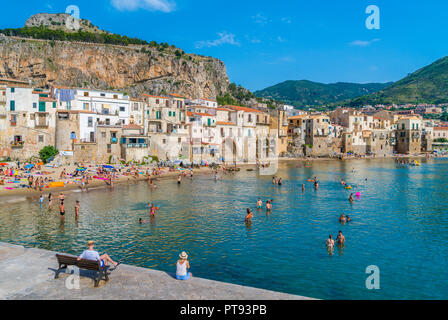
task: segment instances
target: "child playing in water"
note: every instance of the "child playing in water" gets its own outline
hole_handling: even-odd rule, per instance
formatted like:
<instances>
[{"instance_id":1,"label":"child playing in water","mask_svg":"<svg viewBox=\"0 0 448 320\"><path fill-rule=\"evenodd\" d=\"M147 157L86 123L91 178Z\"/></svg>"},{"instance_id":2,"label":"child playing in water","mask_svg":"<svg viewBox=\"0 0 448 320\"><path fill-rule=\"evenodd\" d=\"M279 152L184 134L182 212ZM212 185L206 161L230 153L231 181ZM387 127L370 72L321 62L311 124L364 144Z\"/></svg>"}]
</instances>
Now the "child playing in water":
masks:
<instances>
[{"instance_id":1,"label":"child playing in water","mask_svg":"<svg viewBox=\"0 0 448 320\"><path fill-rule=\"evenodd\" d=\"M260 197L257 202L257 208L260 209L262 208L263 203Z\"/></svg>"}]
</instances>

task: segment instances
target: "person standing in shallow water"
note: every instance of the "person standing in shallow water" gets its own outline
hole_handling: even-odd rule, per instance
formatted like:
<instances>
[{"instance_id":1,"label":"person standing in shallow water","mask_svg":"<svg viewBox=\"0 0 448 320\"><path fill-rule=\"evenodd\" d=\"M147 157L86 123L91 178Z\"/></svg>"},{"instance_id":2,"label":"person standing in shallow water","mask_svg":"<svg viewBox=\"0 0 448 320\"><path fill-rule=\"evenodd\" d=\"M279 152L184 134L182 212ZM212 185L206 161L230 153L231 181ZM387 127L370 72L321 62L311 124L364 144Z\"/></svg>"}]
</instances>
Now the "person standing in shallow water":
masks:
<instances>
[{"instance_id":1,"label":"person standing in shallow water","mask_svg":"<svg viewBox=\"0 0 448 320\"><path fill-rule=\"evenodd\" d=\"M247 207L247 211L245 219L245 223L251 223L253 216L253 215L252 211L248 208Z\"/></svg>"},{"instance_id":2,"label":"person standing in shallow water","mask_svg":"<svg viewBox=\"0 0 448 320\"><path fill-rule=\"evenodd\" d=\"M349 198L349 202L353 204L354 201L353 194L352 192Z\"/></svg>"}]
</instances>

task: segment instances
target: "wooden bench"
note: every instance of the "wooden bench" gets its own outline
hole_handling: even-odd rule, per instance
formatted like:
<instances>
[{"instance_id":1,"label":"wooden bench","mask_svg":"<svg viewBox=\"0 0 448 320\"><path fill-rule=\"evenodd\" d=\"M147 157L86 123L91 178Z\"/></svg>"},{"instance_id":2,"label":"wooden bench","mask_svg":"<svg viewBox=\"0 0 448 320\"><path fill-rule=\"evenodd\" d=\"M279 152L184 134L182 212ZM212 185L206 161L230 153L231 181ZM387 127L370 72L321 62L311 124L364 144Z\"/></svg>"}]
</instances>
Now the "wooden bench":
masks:
<instances>
[{"instance_id":1,"label":"wooden bench","mask_svg":"<svg viewBox=\"0 0 448 320\"><path fill-rule=\"evenodd\" d=\"M98 288L99 282L104 278L105 282L109 281L109 266L101 267L101 261L95 261L82 259L78 261L78 257L70 256L66 255L56 254L59 266L57 271L55 275L55 279L58 279L59 275L61 271L68 268L68 266L76 266L80 269L95 271L96 275L94 278L94 286Z\"/></svg>"}]
</instances>

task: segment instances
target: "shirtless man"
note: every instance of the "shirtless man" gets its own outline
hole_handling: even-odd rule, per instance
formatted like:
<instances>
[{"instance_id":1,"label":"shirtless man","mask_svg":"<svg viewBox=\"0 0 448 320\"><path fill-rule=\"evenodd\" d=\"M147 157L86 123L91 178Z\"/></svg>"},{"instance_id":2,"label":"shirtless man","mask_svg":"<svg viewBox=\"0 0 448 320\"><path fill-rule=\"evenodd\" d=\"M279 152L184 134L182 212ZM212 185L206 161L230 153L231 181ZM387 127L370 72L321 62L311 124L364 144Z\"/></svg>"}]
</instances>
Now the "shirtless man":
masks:
<instances>
[{"instance_id":1,"label":"shirtless man","mask_svg":"<svg viewBox=\"0 0 448 320\"><path fill-rule=\"evenodd\" d=\"M253 215L252 211L248 208L247 209L247 213L245 219L245 223L250 223L253 217Z\"/></svg>"},{"instance_id":2,"label":"shirtless man","mask_svg":"<svg viewBox=\"0 0 448 320\"><path fill-rule=\"evenodd\" d=\"M339 231L339 233L337 239L336 238L337 243L342 245L345 244L345 238L342 233L342 231Z\"/></svg>"},{"instance_id":3,"label":"shirtless man","mask_svg":"<svg viewBox=\"0 0 448 320\"><path fill-rule=\"evenodd\" d=\"M302 184L302 192L305 192L305 184Z\"/></svg>"},{"instance_id":4,"label":"shirtless man","mask_svg":"<svg viewBox=\"0 0 448 320\"><path fill-rule=\"evenodd\" d=\"M257 202L257 208L260 209L261 209L263 205L263 202L260 197Z\"/></svg>"},{"instance_id":5,"label":"shirtless man","mask_svg":"<svg viewBox=\"0 0 448 320\"><path fill-rule=\"evenodd\" d=\"M59 209L61 218L64 218L65 214L65 208L64 203L62 200L59 206Z\"/></svg>"},{"instance_id":6,"label":"shirtless man","mask_svg":"<svg viewBox=\"0 0 448 320\"><path fill-rule=\"evenodd\" d=\"M266 204L266 208L268 212L271 212L272 210L272 200L268 200Z\"/></svg>"}]
</instances>

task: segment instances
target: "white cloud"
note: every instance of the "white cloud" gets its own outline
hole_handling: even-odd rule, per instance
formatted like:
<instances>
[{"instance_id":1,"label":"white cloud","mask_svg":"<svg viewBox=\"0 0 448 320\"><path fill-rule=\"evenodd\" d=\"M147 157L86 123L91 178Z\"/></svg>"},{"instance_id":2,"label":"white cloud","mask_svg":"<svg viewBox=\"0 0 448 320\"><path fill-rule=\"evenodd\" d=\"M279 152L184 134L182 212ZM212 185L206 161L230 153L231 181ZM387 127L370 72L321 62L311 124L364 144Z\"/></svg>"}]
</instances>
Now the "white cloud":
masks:
<instances>
[{"instance_id":1,"label":"white cloud","mask_svg":"<svg viewBox=\"0 0 448 320\"><path fill-rule=\"evenodd\" d=\"M260 13L259 13L256 15L251 17L255 24L256 23L262 25L266 25L269 21L267 17L266 17Z\"/></svg>"},{"instance_id":2,"label":"white cloud","mask_svg":"<svg viewBox=\"0 0 448 320\"><path fill-rule=\"evenodd\" d=\"M288 41L284 39L280 36L278 36L277 39L278 42L285 42Z\"/></svg>"},{"instance_id":3,"label":"white cloud","mask_svg":"<svg viewBox=\"0 0 448 320\"><path fill-rule=\"evenodd\" d=\"M202 48L206 47L210 48L211 47L215 47L226 44L239 46L240 44L235 38L235 34L226 33L228 32L225 31L218 33L219 38L215 40L200 41L196 42L195 47L198 48Z\"/></svg>"},{"instance_id":4,"label":"white cloud","mask_svg":"<svg viewBox=\"0 0 448 320\"><path fill-rule=\"evenodd\" d=\"M153 11L171 12L175 10L176 6L174 2L170 0L111 0L111 4L117 9L121 11L134 11L142 9Z\"/></svg>"},{"instance_id":5,"label":"white cloud","mask_svg":"<svg viewBox=\"0 0 448 320\"><path fill-rule=\"evenodd\" d=\"M377 38L369 41L357 40L354 41L350 43L351 46L355 46L364 47L370 46L372 43L380 41L381 40Z\"/></svg>"}]
</instances>

